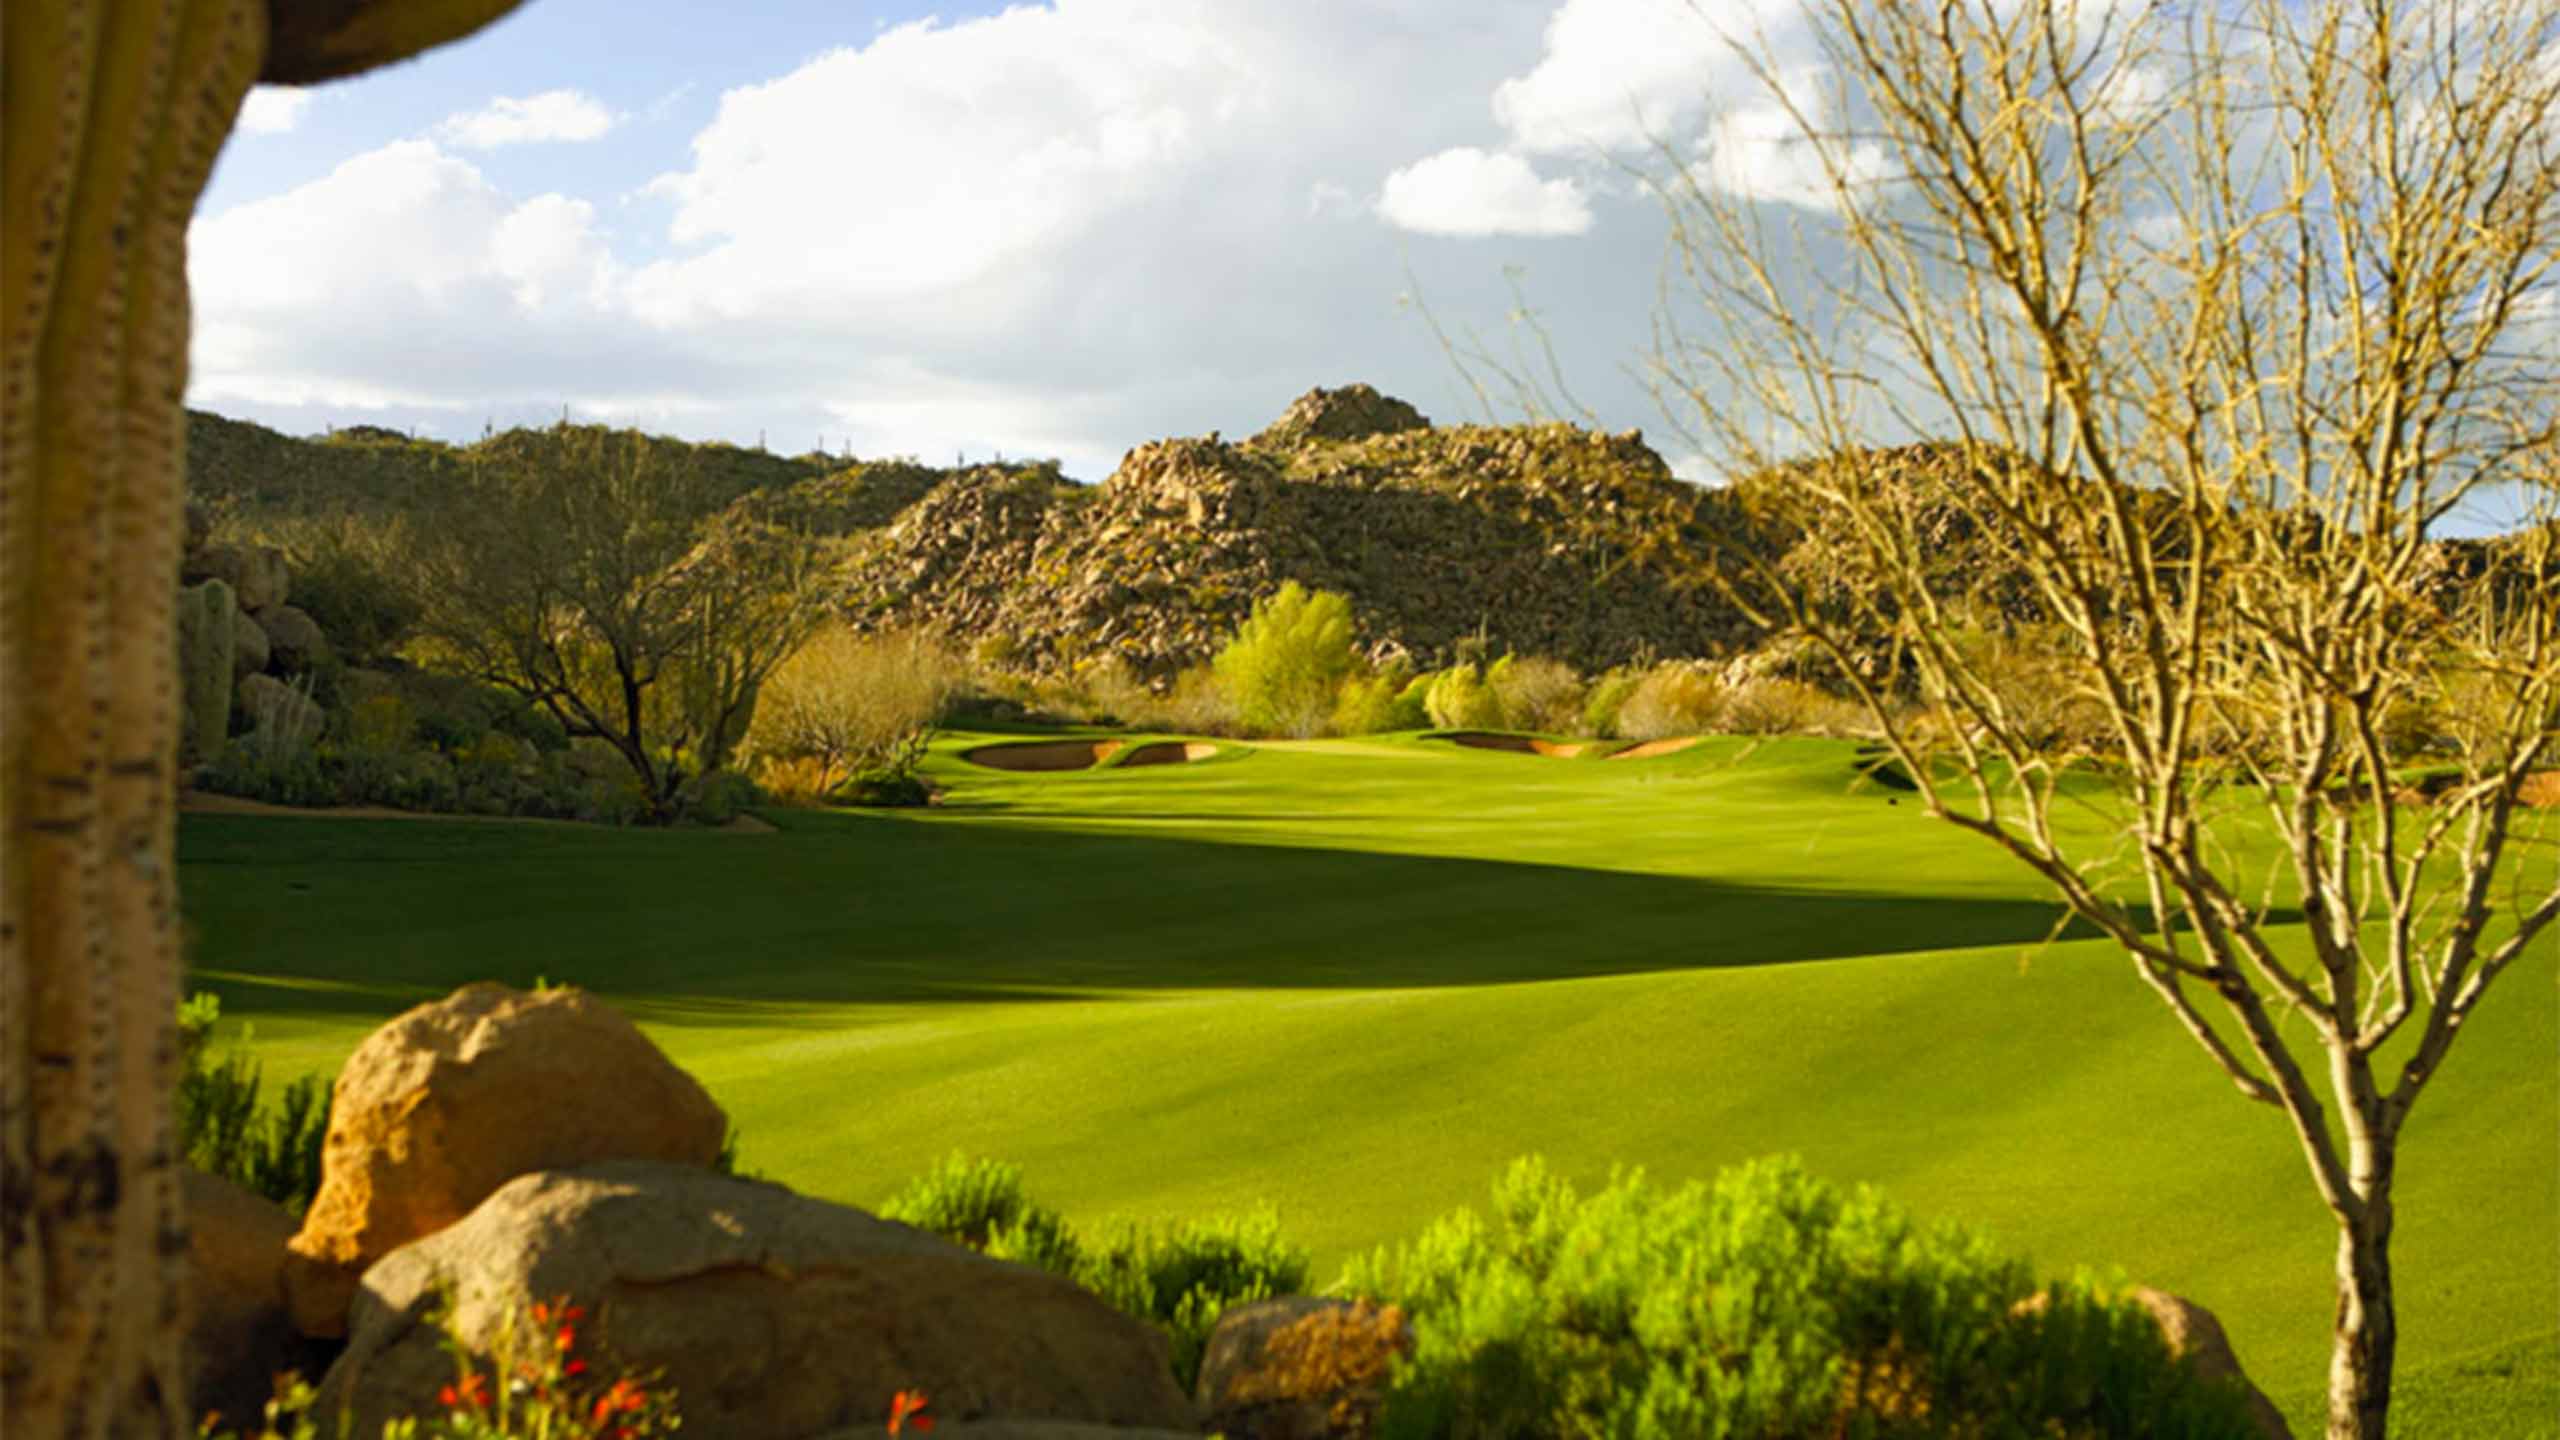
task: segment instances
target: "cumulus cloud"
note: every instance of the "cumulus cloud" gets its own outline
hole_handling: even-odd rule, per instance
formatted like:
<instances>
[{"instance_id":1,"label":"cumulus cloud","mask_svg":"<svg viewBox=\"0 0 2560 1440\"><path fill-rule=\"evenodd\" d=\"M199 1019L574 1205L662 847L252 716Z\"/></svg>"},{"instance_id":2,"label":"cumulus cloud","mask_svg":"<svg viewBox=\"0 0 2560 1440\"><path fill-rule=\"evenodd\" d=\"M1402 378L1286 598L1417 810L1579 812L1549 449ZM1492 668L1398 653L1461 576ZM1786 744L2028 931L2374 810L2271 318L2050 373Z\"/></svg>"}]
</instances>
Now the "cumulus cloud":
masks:
<instances>
[{"instance_id":1,"label":"cumulus cloud","mask_svg":"<svg viewBox=\"0 0 2560 1440\"><path fill-rule=\"evenodd\" d=\"M372 151L297 189L199 219L191 264L198 307L194 399L298 425L369 417L467 437L482 423L571 411L790 447L851 444L856 454L1055 453L1095 479L1131 444L1168 434L1257 429L1308 386L1366 380L1455 419L1464 393L1445 353L1396 297L1416 284L1455 327L1512 308L1502 264L1529 260L1538 302L1591 321L1557 341L1583 373L1610 375L1643 334L1659 229L1598 223L1610 199L1489 144L1470 178L1445 154L1486 138L1485 96L1536 58L1549 0L1498 0L1405 19L1363 0L1238 8L1218 0L1064 0L973 19L896 25L723 96L711 119L637 193L591 191L566 167L556 183L507 189L477 165L459 130ZM1417 277L1378 207L1381 178L1401 167L1400 200L1432 176L1463 179L1437 217L1490 227L1466 260ZM613 143L640 148L651 132L635 123ZM1559 243L1585 247L1535 270ZM1615 421L1643 423L1641 395Z\"/></svg>"},{"instance_id":2,"label":"cumulus cloud","mask_svg":"<svg viewBox=\"0 0 2560 1440\"><path fill-rule=\"evenodd\" d=\"M1546 25L1540 59L1528 72L1503 81L1492 93L1493 116L1517 145L1534 153L1637 149L1673 140L1702 113L1729 103L1750 80L1733 58L1733 43L1783 42L1793 29L1802 0L1722 0L1704 7L1687 0L1564 0Z\"/></svg>"},{"instance_id":3,"label":"cumulus cloud","mask_svg":"<svg viewBox=\"0 0 2560 1440\"><path fill-rule=\"evenodd\" d=\"M1710 119L1699 145L1703 158L1697 173L1708 186L1748 200L1774 202L1818 210L1837 209L1844 189L1854 192L1884 180L1889 170L1883 147L1873 142L1841 143L1829 134L1834 108L1824 90L1824 72L1807 66L1780 77L1781 94L1723 111Z\"/></svg>"},{"instance_id":4,"label":"cumulus cloud","mask_svg":"<svg viewBox=\"0 0 2560 1440\"><path fill-rule=\"evenodd\" d=\"M581 142L599 139L613 129L618 117L600 101L576 89L556 89L525 97L496 97L480 109L452 115L436 128L436 138L461 148L485 150L513 145L548 142Z\"/></svg>"},{"instance_id":5,"label":"cumulus cloud","mask_svg":"<svg viewBox=\"0 0 2560 1440\"><path fill-rule=\"evenodd\" d=\"M239 133L250 135L282 134L294 130L307 112L315 94L309 89L260 86L252 89L244 99L236 127Z\"/></svg>"},{"instance_id":6,"label":"cumulus cloud","mask_svg":"<svg viewBox=\"0 0 2560 1440\"><path fill-rule=\"evenodd\" d=\"M1378 204L1379 213L1398 228L1428 234L1475 237L1498 235L1556 236L1581 234L1592 225L1592 213L1579 188L1567 179L1541 179L1521 156L1460 146L1445 150L1388 174Z\"/></svg>"}]
</instances>

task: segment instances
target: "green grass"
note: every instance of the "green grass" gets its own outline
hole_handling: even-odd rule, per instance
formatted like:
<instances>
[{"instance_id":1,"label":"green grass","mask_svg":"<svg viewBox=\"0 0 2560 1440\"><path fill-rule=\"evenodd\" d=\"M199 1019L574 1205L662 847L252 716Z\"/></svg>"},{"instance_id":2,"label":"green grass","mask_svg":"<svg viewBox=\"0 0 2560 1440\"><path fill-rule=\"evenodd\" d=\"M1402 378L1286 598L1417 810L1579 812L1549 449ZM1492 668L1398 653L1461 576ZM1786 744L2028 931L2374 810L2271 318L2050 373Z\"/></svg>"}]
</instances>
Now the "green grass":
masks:
<instances>
[{"instance_id":1,"label":"green grass","mask_svg":"<svg viewBox=\"0 0 2560 1440\"><path fill-rule=\"evenodd\" d=\"M2054 933L2057 911L2020 867L1851 774L1852 746L1824 741L1720 742L1652 761L1571 763L1401 738L1263 745L1198 765L1007 775L955 759L984 735L946 739L929 765L950 803L931 812L775 813L780 835L614 832L579 827L187 817L180 845L197 984L250 1022L272 1077L333 1067L365 1032L401 1008L471 979L580 983L626 1007L730 1109L746 1165L811 1192L869 1205L956 1147L1020 1163L1035 1194L1082 1222L1239 1209L1268 1198L1328 1279L1343 1258L1481 1197L1505 1161L1534 1150L1586 1183L1623 1161L1675 1179L1784 1149L1831 1178L1877 1182L1914 1210L1978 1223L2052 1272L2110 1266L2213 1307L2255 1378L2311 1430L2325 1371L2332 1236L2280 1114L2237 1097L2104 942ZM2549 946L2502 981L2415 1112L2403 1150L2396 1257L2401 1288L2401 1435L2547 1435L2560 1408L2560 1035Z\"/></svg>"}]
</instances>

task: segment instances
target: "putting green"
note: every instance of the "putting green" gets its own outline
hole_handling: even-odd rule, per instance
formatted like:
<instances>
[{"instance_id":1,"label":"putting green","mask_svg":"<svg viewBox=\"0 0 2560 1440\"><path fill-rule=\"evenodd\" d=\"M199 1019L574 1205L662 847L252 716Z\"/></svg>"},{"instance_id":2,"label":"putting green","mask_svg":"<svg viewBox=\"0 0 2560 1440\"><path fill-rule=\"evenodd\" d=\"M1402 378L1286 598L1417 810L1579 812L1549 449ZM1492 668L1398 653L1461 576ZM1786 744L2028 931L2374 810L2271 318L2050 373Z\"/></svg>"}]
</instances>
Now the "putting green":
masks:
<instances>
[{"instance_id":1,"label":"putting green","mask_svg":"<svg viewBox=\"0 0 2560 1440\"><path fill-rule=\"evenodd\" d=\"M870 1203L953 1147L1009 1159L1073 1219L1208 1212L1270 1199L1328 1276L1341 1258L1481 1196L1507 1159L1534 1150L1585 1182L1624 1162L1673 1178L1788 1149L1831 1178L1877 1182L1914 1210L1978 1223L2049 1271L2110 1266L2215 1308L2251 1371L2303 1427L2315 1417L2326 1357L2331 1236L2280 1114L2234 1095L2106 944L2068 932L2025 871L1855 776L1845 742L1718 740L1636 764L1559 764L1406 737L1225 747L1211 762L1008 774L957 757L1000 736L939 741L929 767L948 803L915 813L775 812L772 836L190 815L180 844L196 986L217 990L277 1076L333 1067L366 1031L401 1008L473 978L581 983L625 1006L730 1109L748 1166L817 1194ZM2400 1193L2402 1435L2560 1435L2560 1079L2549 945L2501 982L2410 1121ZM2544 841L2518 867L2547 884L2556 849Z\"/></svg>"}]
</instances>

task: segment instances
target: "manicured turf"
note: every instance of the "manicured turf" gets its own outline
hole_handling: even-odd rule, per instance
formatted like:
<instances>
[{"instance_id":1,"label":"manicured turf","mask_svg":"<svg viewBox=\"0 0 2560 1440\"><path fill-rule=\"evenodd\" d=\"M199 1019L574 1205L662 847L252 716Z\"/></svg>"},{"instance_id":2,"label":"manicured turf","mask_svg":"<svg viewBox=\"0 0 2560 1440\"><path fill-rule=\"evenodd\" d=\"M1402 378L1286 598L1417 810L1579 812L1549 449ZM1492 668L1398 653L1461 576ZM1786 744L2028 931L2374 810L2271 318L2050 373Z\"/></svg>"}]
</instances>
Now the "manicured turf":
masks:
<instances>
[{"instance_id":1,"label":"manicured turf","mask_svg":"<svg viewBox=\"0 0 2560 1440\"><path fill-rule=\"evenodd\" d=\"M1834 1179L1875 1181L1913 1210L1979 1223L2050 1271L2112 1266L2216 1309L2253 1375L2312 1429L2325 1367L2332 1235L2280 1114L2237 1097L2102 941L2048 938L2057 912L2015 863L1852 780L1846 744L1718 742L1651 761L1563 761L1402 739L1263 745L1196 764L1006 775L955 758L982 735L942 741L931 764L951 803L930 813L775 813L779 835L616 832L565 826L189 816L180 837L197 987L217 990L278 1076L329 1067L396 1010L471 979L577 982L627 1008L730 1109L748 1166L820 1195L870 1203L953 1147L1012 1160L1073 1219L1208 1212L1270 1199L1328 1276L1341 1258L1481 1196L1507 1159L1534 1150L1590 1182L1621 1162L1678 1178L1783 1149ZM2484 1007L2415 1113L2404 1148L2399 1209L2402 1435L2560 1435L2560 1027L2554 946L2543 946ZM2524 863L2546 883L2555 848L2541 843Z\"/></svg>"}]
</instances>

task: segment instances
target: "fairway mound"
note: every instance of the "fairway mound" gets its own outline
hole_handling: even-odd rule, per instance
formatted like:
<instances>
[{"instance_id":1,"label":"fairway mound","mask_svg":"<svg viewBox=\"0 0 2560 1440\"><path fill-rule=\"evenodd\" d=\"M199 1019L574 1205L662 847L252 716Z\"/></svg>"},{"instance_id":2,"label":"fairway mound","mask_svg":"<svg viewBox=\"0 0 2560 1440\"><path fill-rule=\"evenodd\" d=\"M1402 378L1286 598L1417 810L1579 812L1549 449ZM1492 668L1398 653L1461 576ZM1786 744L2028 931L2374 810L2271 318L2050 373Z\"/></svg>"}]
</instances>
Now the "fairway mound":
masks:
<instances>
[{"instance_id":1,"label":"fairway mound","mask_svg":"<svg viewBox=\"0 0 2560 1440\"><path fill-rule=\"evenodd\" d=\"M1578 742L1556 742L1525 735L1501 732L1461 731L1438 734L1427 738L1442 740L1469 748L1492 750L1510 753L1531 754L1552 758L1577 758L1593 748L1590 744Z\"/></svg>"},{"instance_id":2,"label":"fairway mound","mask_svg":"<svg viewBox=\"0 0 2560 1440\"><path fill-rule=\"evenodd\" d=\"M1702 743L1704 736L1683 736L1644 741L1605 757L1610 760L1646 759L1679 752Z\"/></svg>"},{"instance_id":3,"label":"fairway mound","mask_svg":"<svg viewBox=\"0 0 2560 1440\"><path fill-rule=\"evenodd\" d=\"M1121 767L1149 765L1194 763L1212 758L1219 753L1220 747L1214 743L1197 741L1166 741L1146 744L1132 749L1118 762Z\"/></svg>"},{"instance_id":4,"label":"fairway mound","mask_svg":"<svg viewBox=\"0 0 2560 1440\"><path fill-rule=\"evenodd\" d=\"M1017 772L1051 772L1088 769L1107 761L1123 747L1125 742L1116 739L1099 741L1013 742L981 746L962 752L961 759L984 767Z\"/></svg>"}]
</instances>

